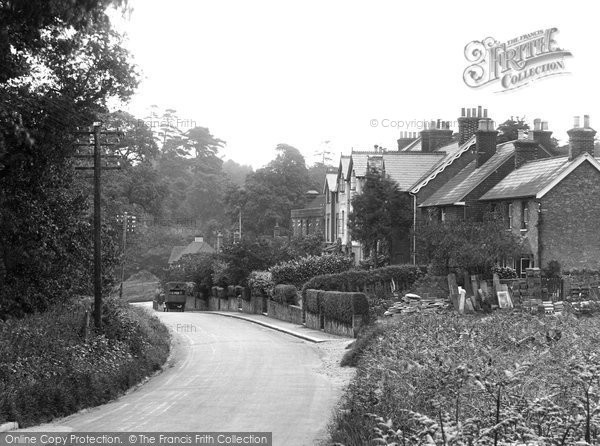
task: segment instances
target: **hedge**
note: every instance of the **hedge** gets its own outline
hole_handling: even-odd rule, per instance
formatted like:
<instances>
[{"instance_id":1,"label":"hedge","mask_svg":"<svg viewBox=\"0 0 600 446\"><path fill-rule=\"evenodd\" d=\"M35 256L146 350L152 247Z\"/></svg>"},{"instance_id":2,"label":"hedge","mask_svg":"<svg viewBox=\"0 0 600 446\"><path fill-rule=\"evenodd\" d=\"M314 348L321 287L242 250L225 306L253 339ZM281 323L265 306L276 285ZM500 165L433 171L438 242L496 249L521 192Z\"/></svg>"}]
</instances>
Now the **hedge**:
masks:
<instances>
[{"instance_id":1,"label":"hedge","mask_svg":"<svg viewBox=\"0 0 600 446\"><path fill-rule=\"evenodd\" d=\"M323 313L326 318L331 319L344 324L352 324L353 315L359 315L368 316L369 308L368 301L364 293L350 293L330 291L320 293L320 304Z\"/></svg>"},{"instance_id":2,"label":"hedge","mask_svg":"<svg viewBox=\"0 0 600 446\"><path fill-rule=\"evenodd\" d=\"M353 264L353 260L349 257L330 254L319 256L308 256L296 260L280 263L270 268L269 271L272 275L273 284L290 284L300 288L307 281L313 277L325 274L329 274L338 273L349 270Z\"/></svg>"},{"instance_id":3,"label":"hedge","mask_svg":"<svg viewBox=\"0 0 600 446\"><path fill-rule=\"evenodd\" d=\"M305 310L311 313L316 314L320 314L320 297L323 291L318 290L310 289L306 291L306 295L303 301L303 306Z\"/></svg>"},{"instance_id":4,"label":"hedge","mask_svg":"<svg viewBox=\"0 0 600 446\"><path fill-rule=\"evenodd\" d=\"M302 296L306 299L306 290L311 289L316 289L330 291L339 291L350 292L363 291L368 287L383 283L390 283L393 279L399 290L405 290L409 288L421 277L425 275L427 267L411 265L393 265L371 270L352 270L336 274L329 274L314 277L305 283L302 288Z\"/></svg>"},{"instance_id":5,"label":"hedge","mask_svg":"<svg viewBox=\"0 0 600 446\"><path fill-rule=\"evenodd\" d=\"M297 297L297 291L296 287L292 285L287 285L281 284L275 286L273 290L272 296L272 300L281 304L296 305L298 300Z\"/></svg>"}]
</instances>

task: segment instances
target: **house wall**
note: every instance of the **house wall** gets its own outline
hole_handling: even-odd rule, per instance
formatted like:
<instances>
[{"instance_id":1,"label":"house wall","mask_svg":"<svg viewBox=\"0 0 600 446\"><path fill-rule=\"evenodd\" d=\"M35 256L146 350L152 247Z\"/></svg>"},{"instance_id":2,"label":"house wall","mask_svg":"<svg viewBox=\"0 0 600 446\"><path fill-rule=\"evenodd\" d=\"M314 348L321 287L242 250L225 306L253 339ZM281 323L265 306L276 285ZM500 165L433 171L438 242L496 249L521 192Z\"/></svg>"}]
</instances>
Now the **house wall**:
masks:
<instances>
[{"instance_id":1,"label":"house wall","mask_svg":"<svg viewBox=\"0 0 600 446\"><path fill-rule=\"evenodd\" d=\"M348 239L348 232L347 228L348 214L348 202L349 188L347 183L345 180L343 175L339 175L338 178L336 209L335 214L339 216L340 224L336 224L336 236L334 240L340 239L343 246L346 246Z\"/></svg>"},{"instance_id":2,"label":"house wall","mask_svg":"<svg viewBox=\"0 0 600 446\"><path fill-rule=\"evenodd\" d=\"M600 218L600 173L592 166L588 162L584 162L541 199L541 208L539 225L541 248L541 267L545 268L550 260L557 260L560 264L563 271L574 269L600 269L600 240L598 229Z\"/></svg>"}]
</instances>

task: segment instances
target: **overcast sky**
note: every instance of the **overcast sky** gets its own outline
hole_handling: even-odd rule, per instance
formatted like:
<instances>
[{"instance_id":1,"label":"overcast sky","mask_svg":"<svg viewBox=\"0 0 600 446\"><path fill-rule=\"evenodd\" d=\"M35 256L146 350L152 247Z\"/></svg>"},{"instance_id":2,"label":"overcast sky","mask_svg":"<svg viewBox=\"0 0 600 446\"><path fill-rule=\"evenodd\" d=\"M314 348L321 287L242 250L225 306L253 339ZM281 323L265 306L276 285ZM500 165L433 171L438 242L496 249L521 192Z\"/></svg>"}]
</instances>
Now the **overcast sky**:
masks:
<instances>
[{"instance_id":1,"label":"overcast sky","mask_svg":"<svg viewBox=\"0 0 600 446\"><path fill-rule=\"evenodd\" d=\"M600 128L599 38L594 2L568 1L435 2L368 1L267 1L129 0L134 12L118 26L128 33L127 45L144 76L139 90L127 108L142 119L151 104L176 109L182 119L191 119L228 143L222 156L257 168L272 160L277 143L288 143L300 149L311 163L313 153L327 147L336 154L377 144L393 150L400 130L419 131L413 124L410 128L382 127L387 121L456 120L462 107L486 106L494 120L503 121L512 115L546 119L558 139L566 143L566 130L572 127L574 115L591 114L591 127ZM556 44L574 55L564 60L568 74L548 77L511 92L497 92L499 85L474 90L463 83L463 73L468 64L463 51L469 42L490 37L503 42L537 30L557 27Z\"/></svg>"}]
</instances>

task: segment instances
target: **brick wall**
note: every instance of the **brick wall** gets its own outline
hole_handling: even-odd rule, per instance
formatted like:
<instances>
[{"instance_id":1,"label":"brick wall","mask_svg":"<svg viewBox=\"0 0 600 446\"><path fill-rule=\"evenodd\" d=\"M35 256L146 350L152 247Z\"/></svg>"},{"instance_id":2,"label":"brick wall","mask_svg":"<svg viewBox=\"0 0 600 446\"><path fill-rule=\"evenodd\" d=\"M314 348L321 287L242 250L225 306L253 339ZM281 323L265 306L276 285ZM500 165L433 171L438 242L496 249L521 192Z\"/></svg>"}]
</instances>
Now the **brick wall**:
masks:
<instances>
[{"instance_id":1,"label":"brick wall","mask_svg":"<svg viewBox=\"0 0 600 446\"><path fill-rule=\"evenodd\" d=\"M599 233L600 211L600 173L588 163L584 162L545 196L541 200L540 229L541 253L541 268L545 267L550 260L558 260L563 271L574 269L600 269L600 240Z\"/></svg>"}]
</instances>

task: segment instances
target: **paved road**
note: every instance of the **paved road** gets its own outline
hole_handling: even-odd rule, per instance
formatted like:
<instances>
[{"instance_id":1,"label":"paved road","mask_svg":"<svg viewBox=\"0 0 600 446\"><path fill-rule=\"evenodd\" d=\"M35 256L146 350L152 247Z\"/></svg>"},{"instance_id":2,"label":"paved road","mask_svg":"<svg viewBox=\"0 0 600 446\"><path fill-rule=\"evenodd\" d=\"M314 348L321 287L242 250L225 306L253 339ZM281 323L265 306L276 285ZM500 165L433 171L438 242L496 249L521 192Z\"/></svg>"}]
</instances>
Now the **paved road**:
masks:
<instances>
[{"instance_id":1,"label":"paved road","mask_svg":"<svg viewBox=\"0 0 600 446\"><path fill-rule=\"evenodd\" d=\"M62 419L49 425L38 426L36 430L113 431L273 431L273 445L312 445L314 440L323 436L333 408L341 396L341 382L323 373L321 344L317 345L249 322L207 313L160 312L156 314L176 333L174 351L166 371L153 378L138 389L109 404Z\"/></svg>"}]
</instances>

